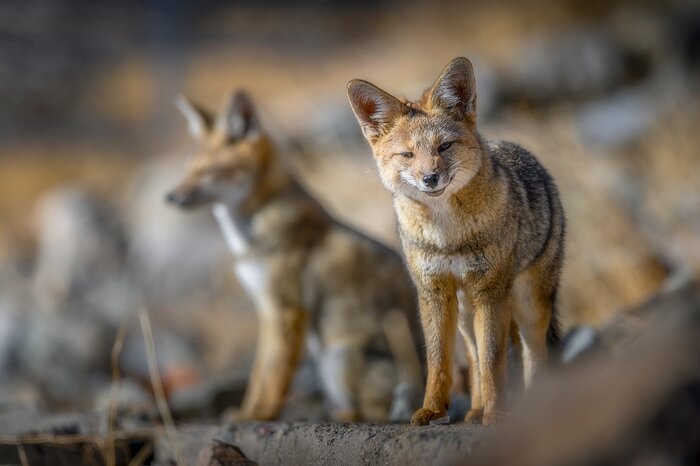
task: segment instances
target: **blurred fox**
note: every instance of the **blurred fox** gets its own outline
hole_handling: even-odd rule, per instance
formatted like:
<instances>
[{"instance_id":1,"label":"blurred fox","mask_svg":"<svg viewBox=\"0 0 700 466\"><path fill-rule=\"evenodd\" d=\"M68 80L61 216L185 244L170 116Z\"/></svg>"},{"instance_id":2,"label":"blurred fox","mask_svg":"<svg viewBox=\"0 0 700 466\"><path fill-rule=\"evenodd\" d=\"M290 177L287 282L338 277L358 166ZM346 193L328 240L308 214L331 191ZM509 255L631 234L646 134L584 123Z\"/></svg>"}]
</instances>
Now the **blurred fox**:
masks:
<instances>
[{"instance_id":1,"label":"blurred fox","mask_svg":"<svg viewBox=\"0 0 700 466\"><path fill-rule=\"evenodd\" d=\"M200 146L182 183L166 196L170 203L187 208L213 203L213 212L234 258L235 274L254 303L260 320L260 330L254 364L242 406L235 417L239 419L273 419L279 416L293 376L302 356L305 342L319 370L324 392L336 421L387 420L394 390L399 382L413 383L420 390L422 375L417 351L396 364L383 325L388 311L399 310L413 323L403 335L413 345L420 343L420 327L415 316L415 294L409 277L397 253L332 218L283 165L261 126L252 102L246 93L239 91L225 99L216 117L184 98L177 99L177 105L187 119L190 131ZM400 374L412 374L412 380L401 380Z\"/></svg>"},{"instance_id":2,"label":"blurred fox","mask_svg":"<svg viewBox=\"0 0 700 466\"><path fill-rule=\"evenodd\" d=\"M547 343L557 339L555 303L564 253L565 218L554 181L534 156L512 142L488 142L477 132L475 79L471 62L465 58L457 58L448 64L432 87L416 102L400 100L365 81L353 80L348 85L348 96L364 135L370 144L383 182L393 194L402 245L408 267L418 291L419 308L427 347L428 376L423 407L413 414L412 423L422 425L445 415L450 399L454 329L458 328L468 350L471 408L464 420L468 422L490 424L497 420L502 399L501 390L505 378L507 345L511 324L514 319L520 334L526 388L547 359Z\"/></svg>"}]
</instances>

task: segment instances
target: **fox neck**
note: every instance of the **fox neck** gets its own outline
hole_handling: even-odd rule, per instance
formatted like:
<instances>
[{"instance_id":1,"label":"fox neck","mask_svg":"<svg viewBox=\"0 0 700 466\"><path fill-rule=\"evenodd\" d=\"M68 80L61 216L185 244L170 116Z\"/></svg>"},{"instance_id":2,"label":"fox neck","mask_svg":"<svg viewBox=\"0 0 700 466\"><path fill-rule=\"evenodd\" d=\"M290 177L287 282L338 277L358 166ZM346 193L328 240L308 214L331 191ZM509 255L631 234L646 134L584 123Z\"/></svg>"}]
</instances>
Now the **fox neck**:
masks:
<instances>
[{"instance_id":1,"label":"fox neck","mask_svg":"<svg viewBox=\"0 0 700 466\"><path fill-rule=\"evenodd\" d=\"M234 255L244 255L249 248L251 232L250 228L254 216L270 202L295 186L296 182L291 174L282 163L278 161L275 152L271 148L265 156L258 175L253 181L253 184L247 196L240 200L220 200L213 206L213 213L229 248Z\"/></svg>"},{"instance_id":2,"label":"fox neck","mask_svg":"<svg viewBox=\"0 0 700 466\"><path fill-rule=\"evenodd\" d=\"M466 213L478 214L481 209L490 202L494 202L497 197L494 192L500 190L499 184L496 180L497 172L497 168L493 159L487 142L479 135L478 140L479 144L480 166L478 170L470 180L461 188L455 192L448 198L446 203L454 207L458 207Z\"/></svg>"}]
</instances>

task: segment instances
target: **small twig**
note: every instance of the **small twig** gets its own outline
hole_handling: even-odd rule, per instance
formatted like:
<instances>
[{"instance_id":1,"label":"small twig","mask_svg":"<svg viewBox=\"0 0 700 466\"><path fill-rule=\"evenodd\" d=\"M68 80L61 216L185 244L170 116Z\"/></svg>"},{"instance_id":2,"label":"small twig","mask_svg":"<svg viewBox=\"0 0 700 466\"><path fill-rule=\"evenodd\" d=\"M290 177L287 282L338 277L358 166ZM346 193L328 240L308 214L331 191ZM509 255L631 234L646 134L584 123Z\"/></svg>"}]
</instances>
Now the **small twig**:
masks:
<instances>
[{"instance_id":1,"label":"small twig","mask_svg":"<svg viewBox=\"0 0 700 466\"><path fill-rule=\"evenodd\" d=\"M121 380L121 376L119 368L119 358L123 348L128 326L128 320L122 323L118 330L112 350L111 354L112 384L110 396L110 401L108 417L108 424L107 435L105 441L105 461L108 466L114 466L116 462L114 436L118 396Z\"/></svg>"},{"instance_id":2,"label":"small twig","mask_svg":"<svg viewBox=\"0 0 700 466\"><path fill-rule=\"evenodd\" d=\"M18 452L22 466L30 466L26 452L22 443L17 443Z\"/></svg>"},{"instance_id":3,"label":"small twig","mask_svg":"<svg viewBox=\"0 0 700 466\"><path fill-rule=\"evenodd\" d=\"M155 350L154 340L149 317L146 309L142 309L139 313L139 320L146 348L146 353L150 377L158 409L165 428L166 436L170 442L174 450L176 462L178 466L185 466L182 456L177 436L177 430L168 405L159 371Z\"/></svg>"},{"instance_id":4,"label":"small twig","mask_svg":"<svg viewBox=\"0 0 700 466\"><path fill-rule=\"evenodd\" d=\"M144 444L138 452L136 456L129 462L129 466L142 466L148 456L152 453L153 449L153 444L149 441Z\"/></svg>"}]
</instances>

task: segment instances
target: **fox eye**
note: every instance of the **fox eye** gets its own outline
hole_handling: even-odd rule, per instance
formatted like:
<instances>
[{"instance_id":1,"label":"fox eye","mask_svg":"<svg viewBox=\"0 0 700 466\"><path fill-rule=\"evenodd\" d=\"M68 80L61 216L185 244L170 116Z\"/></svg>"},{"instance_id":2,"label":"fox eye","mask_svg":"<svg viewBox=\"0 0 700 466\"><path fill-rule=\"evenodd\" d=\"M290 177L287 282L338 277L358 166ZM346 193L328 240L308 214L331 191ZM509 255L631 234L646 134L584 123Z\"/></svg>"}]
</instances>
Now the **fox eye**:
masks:
<instances>
[{"instance_id":1,"label":"fox eye","mask_svg":"<svg viewBox=\"0 0 700 466\"><path fill-rule=\"evenodd\" d=\"M405 158L411 158L415 155L411 152L402 152L398 154Z\"/></svg>"},{"instance_id":2,"label":"fox eye","mask_svg":"<svg viewBox=\"0 0 700 466\"><path fill-rule=\"evenodd\" d=\"M453 143L454 142L450 141L442 144L438 147L438 152L442 152L450 148Z\"/></svg>"}]
</instances>

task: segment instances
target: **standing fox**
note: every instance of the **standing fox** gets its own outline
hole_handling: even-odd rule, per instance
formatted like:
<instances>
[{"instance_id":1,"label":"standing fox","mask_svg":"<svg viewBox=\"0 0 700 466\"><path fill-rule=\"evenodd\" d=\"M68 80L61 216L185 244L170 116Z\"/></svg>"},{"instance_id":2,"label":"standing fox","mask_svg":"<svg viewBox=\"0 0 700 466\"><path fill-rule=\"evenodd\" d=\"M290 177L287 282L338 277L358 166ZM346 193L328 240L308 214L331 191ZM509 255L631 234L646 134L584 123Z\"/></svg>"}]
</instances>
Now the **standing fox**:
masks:
<instances>
[{"instance_id":1,"label":"standing fox","mask_svg":"<svg viewBox=\"0 0 700 466\"><path fill-rule=\"evenodd\" d=\"M214 203L213 211L234 258L234 272L255 305L260 321L260 331L253 369L238 418L264 420L278 418L293 375L302 355L305 339L318 366L325 394L331 405L333 418L340 421L367 420L386 420L400 368L403 374L413 374L412 380L403 381L419 386L423 380L418 357L405 359L403 370L393 361L383 325L390 310L405 311L411 329L404 332L404 354L407 340L420 345L420 329L415 314L415 291L397 253L333 219L302 187L278 159L270 141L261 127L250 98L240 91L225 100L217 118L181 97L176 103L187 119L190 131L201 146L183 182L166 197L168 201L181 207L192 207Z\"/></svg>"},{"instance_id":2,"label":"standing fox","mask_svg":"<svg viewBox=\"0 0 700 466\"><path fill-rule=\"evenodd\" d=\"M414 413L411 422L420 426L445 415L448 406L452 375L453 336L456 325L466 344L470 364L471 406L465 422L489 424L497 421L506 368L507 343L512 320L516 323L521 337L525 383L527 387L547 359L547 343L557 338L555 302L564 253L565 218L554 181L532 154L512 142L488 142L477 132L475 80L471 61L459 57L448 64L432 87L416 102L400 100L365 81L353 80L348 85L348 96L363 133L371 146L383 183L393 194L402 245L408 267L418 292L419 308L427 349L428 376L423 407Z\"/></svg>"}]
</instances>

